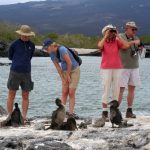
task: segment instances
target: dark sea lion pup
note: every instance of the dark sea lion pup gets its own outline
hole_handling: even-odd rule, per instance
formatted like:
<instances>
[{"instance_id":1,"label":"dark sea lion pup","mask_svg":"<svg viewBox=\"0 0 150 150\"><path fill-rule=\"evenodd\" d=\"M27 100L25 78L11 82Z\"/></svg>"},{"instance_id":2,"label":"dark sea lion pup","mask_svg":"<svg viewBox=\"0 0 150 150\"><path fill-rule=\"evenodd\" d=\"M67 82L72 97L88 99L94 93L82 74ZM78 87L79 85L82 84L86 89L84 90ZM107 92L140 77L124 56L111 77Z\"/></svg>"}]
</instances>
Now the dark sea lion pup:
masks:
<instances>
[{"instance_id":1,"label":"dark sea lion pup","mask_svg":"<svg viewBox=\"0 0 150 150\"><path fill-rule=\"evenodd\" d=\"M56 129L56 130L60 129L61 124L62 125L65 118L66 113L65 110L65 106L64 106L59 98L57 98L55 102L58 107L54 112L53 110L52 116L52 120L50 128L52 129Z\"/></svg>"},{"instance_id":2,"label":"dark sea lion pup","mask_svg":"<svg viewBox=\"0 0 150 150\"><path fill-rule=\"evenodd\" d=\"M113 100L109 103L110 107L110 120L112 124L112 127L114 127L114 124L118 125L120 127L122 123L122 119L123 121L122 116L122 115L118 107L119 107L119 104L117 100Z\"/></svg>"},{"instance_id":3,"label":"dark sea lion pup","mask_svg":"<svg viewBox=\"0 0 150 150\"><path fill-rule=\"evenodd\" d=\"M22 115L18 106L18 103L15 103L15 108L12 113L11 116L11 125L13 126L17 126L24 125L24 123Z\"/></svg>"},{"instance_id":4,"label":"dark sea lion pup","mask_svg":"<svg viewBox=\"0 0 150 150\"><path fill-rule=\"evenodd\" d=\"M24 123L22 115L18 106L18 103L15 103L15 108L11 114L5 119L7 120L4 120L4 121L0 123L1 127L8 126L12 126L17 127L21 125L24 125Z\"/></svg>"},{"instance_id":5,"label":"dark sea lion pup","mask_svg":"<svg viewBox=\"0 0 150 150\"><path fill-rule=\"evenodd\" d=\"M69 117L67 120L67 122L65 122L60 126L60 130L64 130L73 131L77 129L77 127L76 122L74 117Z\"/></svg>"},{"instance_id":6,"label":"dark sea lion pup","mask_svg":"<svg viewBox=\"0 0 150 150\"><path fill-rule=\"evenodd\" d=\"M113 100L109 103L110 107L110 120L112 124L112 127L114 127L114 124L118 125L118 127L128 127L133 126L133 124L127 123L127 120L123 120L122 115L118 107L119 107L119 104L117 100Z\"/></svg>"}]
</instances>

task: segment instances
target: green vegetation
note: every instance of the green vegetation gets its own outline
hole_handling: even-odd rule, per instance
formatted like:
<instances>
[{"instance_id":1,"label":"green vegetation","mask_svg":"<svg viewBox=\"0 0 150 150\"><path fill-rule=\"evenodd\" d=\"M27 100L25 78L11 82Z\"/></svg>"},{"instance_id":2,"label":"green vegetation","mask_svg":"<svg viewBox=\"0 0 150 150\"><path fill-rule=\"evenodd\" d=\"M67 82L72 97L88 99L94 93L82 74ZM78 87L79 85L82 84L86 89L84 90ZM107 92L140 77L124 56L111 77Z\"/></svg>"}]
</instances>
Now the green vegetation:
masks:
<instances>
[{"instance_id":1,"label":"green vegetation","mask_svg":"<svg viewBox=\"0 0 150 150\"><path fill-rule=\"evenodd\" d=\"M146 43L150 43L150 35L143 35L145 36L141 36L140 38L142 42Z\"/></svg>"},{"instance_id":2,"label":"green vegetation","mask_svg":"<svg viewBox=\"0 0 150 150\"><path fill-rule=\"evenodd\" d=\"M43 40L47 38L51 38L55 41L60 44L67 45L68 47L85 48L96 48L98 39L96 36L92 37L85 36L81 34L77 34L69 35L71 34L60 35L56 33L50 33L43 35L39 35L41 34L36 33L36 36L32 38L32 41L37 45L42 45ZM16 39L17 39L18 35L14 32L18 29L18 27L8 24L4 23L0 23L0 41L6 42L9 43Z\"/></svg>"},{"instance_id":3,"label":"green vegetation","mask_svg":"<svg viewBox=\"0 0 150 150\"><path fill-rule=\"evenodd\" d=\"M60 35L56 33L48 33L44 35L39 35L41 34L36 33L36 36L31 40L37 45L42 45L43 40L49 37L51 38L58 43L61 44L65 45L69 47L84 48L97 48L98 36L86 36L82 34L71 34L73 35L68 34ZM0 41L2 41L6 43L9 43L16 39L17 39L18 35L14 32L19 28L17 26L8 24L9 23L0 23ZM141 36L142 43L143 42L150 43L150 35L144 35L146 36Z\"/></svg>"}]
</instances>

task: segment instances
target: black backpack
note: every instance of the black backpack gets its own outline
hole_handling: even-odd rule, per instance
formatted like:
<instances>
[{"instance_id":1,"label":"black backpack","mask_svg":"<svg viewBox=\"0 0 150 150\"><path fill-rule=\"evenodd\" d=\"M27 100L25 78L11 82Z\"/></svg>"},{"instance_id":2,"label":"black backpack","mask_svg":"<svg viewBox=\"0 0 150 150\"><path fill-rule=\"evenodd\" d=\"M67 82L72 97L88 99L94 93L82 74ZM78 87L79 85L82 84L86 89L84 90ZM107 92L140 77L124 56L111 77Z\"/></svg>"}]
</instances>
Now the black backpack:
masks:
<instances>
[{"instance_id":1,"label":"black backpack","mask_svg":"<svg viewBox=\"0 0 150 150\"><path fill-rule=\"evenodd\" d=\"M82 59L78 56L78 52L74 50L67 47L66 47L71 53L76 61L78 62L79 66L82 64ZM57 52L56 57L58 58L59 62L61 62L60 57L60 53L58 49Z\"/></svg>"}]
</instances>

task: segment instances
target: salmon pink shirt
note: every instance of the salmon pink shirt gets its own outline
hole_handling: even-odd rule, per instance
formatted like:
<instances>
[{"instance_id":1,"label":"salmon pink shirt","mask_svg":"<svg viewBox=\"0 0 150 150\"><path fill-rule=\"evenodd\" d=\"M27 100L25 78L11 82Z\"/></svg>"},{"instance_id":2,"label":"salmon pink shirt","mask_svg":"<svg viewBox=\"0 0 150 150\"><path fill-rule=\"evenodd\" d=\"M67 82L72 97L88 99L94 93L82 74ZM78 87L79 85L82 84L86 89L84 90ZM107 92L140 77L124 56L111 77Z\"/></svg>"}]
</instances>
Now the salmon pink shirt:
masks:
<instances>
[{"instance_id":1,"label":"salmon pink shirt","mask_svg":"<svg viewBox=\"0 0 150 150\"><path fill-rule=\"evenodd\" d=\"M106 42L105 40L103 48L101 51L102 53L102 57L101 66L99 66L103 69L119 69L123 68L120 56L120 54L119 50L122 48L123 44L119 39L117 39L113 42Z\"/></svg>"}]
</instances>

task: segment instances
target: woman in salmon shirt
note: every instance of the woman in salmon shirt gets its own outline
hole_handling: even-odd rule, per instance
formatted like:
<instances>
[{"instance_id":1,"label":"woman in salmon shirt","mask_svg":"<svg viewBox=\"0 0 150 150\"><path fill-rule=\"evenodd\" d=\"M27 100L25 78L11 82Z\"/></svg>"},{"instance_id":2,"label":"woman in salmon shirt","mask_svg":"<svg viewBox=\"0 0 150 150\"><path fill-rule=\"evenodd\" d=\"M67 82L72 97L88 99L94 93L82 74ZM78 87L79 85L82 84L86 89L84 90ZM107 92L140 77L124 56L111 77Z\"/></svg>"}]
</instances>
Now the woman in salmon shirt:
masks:
<instances>
[{"instance_id":1,"label":"woman in salmon shirt","mask_svg":"<svg viewBox=\"0 0 150 150\"><path fill-rule=\"evenodd\" d=\"M127 42L120 37L119 36L116 27L112 25L106 25L102 30L103 37L98 43L98 47L101 51L102 55L102 59L100 67L101 68L102 82L103 93L102 94L102 106L103 110L102 113L102 117L106 117L104 118L108 119L108 111L107 106L109 97L109 93L111 86L112 88L112 100L118 100L119 93L120 87L119 83L120 81L121 71L123 67L121 61L119 49L127 49L129 46L128 42Z\"/></svg>"}]
</instances>

